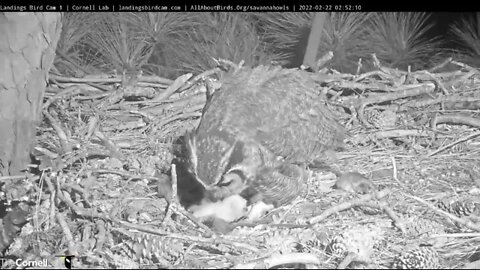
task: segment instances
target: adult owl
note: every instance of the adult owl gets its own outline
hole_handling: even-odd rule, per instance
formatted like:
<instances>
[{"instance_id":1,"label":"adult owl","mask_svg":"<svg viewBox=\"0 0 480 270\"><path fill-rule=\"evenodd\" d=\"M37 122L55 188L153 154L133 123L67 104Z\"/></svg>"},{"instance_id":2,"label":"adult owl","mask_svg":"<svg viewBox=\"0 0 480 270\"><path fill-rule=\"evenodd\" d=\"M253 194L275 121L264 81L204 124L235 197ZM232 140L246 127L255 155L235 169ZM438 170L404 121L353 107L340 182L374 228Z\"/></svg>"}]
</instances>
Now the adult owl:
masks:
<instances>
[{"instance_id":1,"label":"adult owl","mask_svg":"<svg viewBox=\"0 0 480 270\"><path fill-rule=\"evenodd\" d=\"M188 162L189 170L194 177L205 189L213 201L222 199L235 194L243 195L251 204L260 201L277 206L290 202L306 190L305 167L309 163L322 157L327 150L334 149L342 146L344 137L344 129L322 99L317 85L311 78L312 74L304 71L267 66L259 66L255 68L244 67L224 77L221 88L216 91L207 103L198 127L187 136Z\"/></svg>"}]
</instances>

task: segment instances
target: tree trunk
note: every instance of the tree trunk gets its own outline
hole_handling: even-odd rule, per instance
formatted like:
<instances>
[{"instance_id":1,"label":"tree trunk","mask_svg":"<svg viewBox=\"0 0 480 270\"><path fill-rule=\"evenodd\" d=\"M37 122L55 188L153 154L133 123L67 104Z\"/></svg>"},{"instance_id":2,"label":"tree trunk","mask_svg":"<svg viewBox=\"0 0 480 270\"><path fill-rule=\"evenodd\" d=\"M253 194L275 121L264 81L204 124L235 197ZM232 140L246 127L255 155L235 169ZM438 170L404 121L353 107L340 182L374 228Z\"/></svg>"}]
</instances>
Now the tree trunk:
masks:
<instances>
[{"instance_id":1,"label":"tree trunk","mask_svg":"<svg viewBox=\"0 0 480 270\"><path fill-rule=\"evenodd\" d=\"M29 161L29 154L34 142L36 125L40 119L43 98L49 69L52 67L56 48L61 32L61 13L0 13L0 152L0 175L14 175L25 169Z\"/></svg>"},{"instance_id":2,"label":"tree trunk","mask_svg":"<svg viewBox=\"0 0 480 270\"><path fill-rule=\"evenodd\" d=\"M303 65L307 66L311 68L316 72L316 65L319 48L322 34L323 33L324 23L326 19L327 13L323 12L319 12L314 14L315 15L312 21L312 25L311 27L306 50L303 62Z\"/></svg>"},{"instance_id":3,"label":"tree trunk","mask_svg":"<svg viewBox=\"0 0 480 270\"><path fill-rule=\"evenodd\" d=\"M477 31L477 35L480 36L480 12L476 12L476 22L477 26L476 24L477 28L476 26Z\"/></svg>"}]
</instances>

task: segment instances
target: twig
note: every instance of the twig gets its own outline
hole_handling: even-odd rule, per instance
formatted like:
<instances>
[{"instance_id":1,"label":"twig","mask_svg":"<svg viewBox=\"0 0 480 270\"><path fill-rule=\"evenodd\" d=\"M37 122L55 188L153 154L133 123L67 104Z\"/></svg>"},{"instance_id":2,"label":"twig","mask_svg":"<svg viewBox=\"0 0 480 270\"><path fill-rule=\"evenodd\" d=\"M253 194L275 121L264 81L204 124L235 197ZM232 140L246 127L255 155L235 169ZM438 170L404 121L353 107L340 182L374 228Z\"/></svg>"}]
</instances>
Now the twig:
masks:
<instances>
[{"instance_id":1,"label":"twig","mask_svg":"<svg viewBox=\"0 0 480 270\"><path fill-rule=\"evenodd\" d=\"M357 259L358 255L357 253L353 252L348 252L347 256L338 264L337 269L346 269L346 268L349 264Z\"/></svg>"},{"instance_id":2,"label":"twig","mask_svg":"<svg viewBox=\"0 0 480 270\"><path fill-rule=\"evenodd\" d=\"M220 243L224 244L252 250L253 251L257 251L257 249L246 244L238 243L231 243L217 239L209 240L205 238L182 236L178 234L172 233L166 231L162 231L157 229L150 229L145 226L137 224L133 224L119 220L114 217L105 216L99 213L92 209L84 209L76 205L66 196L58 189L61 187L57 187L58 191L57 194L58 198L69 206L77 215L86 217L91 218L97 218L117 223L126 227L153 234L166 236L174 238L191 240L204 243L208 242L215 243ZM53 186L49 180L46 180L47 184L53 187Z\"/></svg>"},{"instance_id":3,"label":"twig","mask_svg":"<svg viewBox=\"0 0 480 270\"><path fill-rule=\"evenodd\" d=\"M58 177L56 177L56 183L57 187L55 188L50 180L49 176L45 177L45 181L51 193L52 202L51 203L51 209L53 209L51 212L56 218L58 222L60 227L61 227L66 238L68 243L68 247L69 255L76 255L77 253L77 248L72 244L75 243L73 236L69 227L62 213L54 210L55 208L54 197L55 199L55 194L61 195L63 198L63 195L60 189L60 185L58 179Z\"/></svg>"},{"instance_id":4,"label":"twig","mask_svg":"<svg viewBox=\"0 0 480 270\"><path fill-rule=\"evenodd\" d=\"M480 131L478 132L477 132L461 138L445 146L441 147L427 155L427 157L430 157L449 148L454 146L459 143L469 140L476 137L480 135Z\"/></svg>"},{"instance_id":5,"label":"twig","mask_svg":"<svg viewBox=\"0 0 480 270\"><path fill-rule=\"evenodd\" d=\"M98 103L98 107L104 110L108 109L111 106L121 101L124 97L124 89L122 88L120 88L113 92L110 92L104 99L99 102Z\"/></svg>"},{"instance_id":6,"label":"twig","mask_svg":"<svg viewBox=\"0 0 480 270\"><path fill-rule=\"evenodd\" d=\"M334 55L332 51L328 51L327 53L318 59L315 65L314 70L317 71L322 67L329 61L334 57Z\"/></svg>"},{"instance_id":7,"label":"twig","mask_svg":"<svg viewBox=\"0 0 480 270\"><path fill-rule=\"evenodd\" d=\"M154 122L155 118L156 118L155 116L145 112L141 112L136 110L132 110L128 112L134 115L140 115L145 123L149 124L150 123Z\"/></svg>"},{"instance_id":8,"label":"twig","mask_svg":"<svg viewBox=\"0 0 480 270\"><path fill-rule=\"evenodd\" d=\"M418 96L424 94L433 93L435 89L435 84L431 82L426 82L422 83L409 85L405 85L398 88L391 89L395 91L387 94L373 94L366 98L361 99L362 104L366 106L367 105L377 103L381 103L405 98Z\"/></svg>"},{"instance_id":9,"label":"twig","mask_svg":"<svg viewBox=\"0 0 480 270\"><path fill-rule=\"evenodd\" d=\"M367 104L366 103L362 103L359 107L357 107L356 113L357 111L357 116L361 123L367 127L368 127L372 128L373 126L366 120L364 111Z\"/></svg>"},{"instance_id":10,"label":"twig","mask_svg":"<svg viewBox=\"0 0 480 270\"><path fill-rule=\"evenodd\" d=\"M46 175L43 178L44 181L47 185L47 187L50 193L50 202L51 206L49 216L49 223L47 224L47 228L49 228L55 224L54 220L55 220L56 205L55 203L56 193L57 193L55 188L53 184L50 180L50 177Z\"/></svg>"},{"instance_id":11,"label":"twig","mask_svg":"<svg viewBox=\"0 0 480 270\"><path fill-rule=\"evenodd\" d=\"M287 254L275 255L265 258L260 261L253 262L249 263L243 263L235 265L233 269L271 269L275 267L283 265L288 264L298 263L308 265L318 265L322 264L318 257L313 254L307 253L289 253Z\"/></svg>"},{"instance_id":12,"label":"twig","mask_svg":"<svg viewBox=\"0 0 480 270\"><path fill-rule=\"evenodd\" d=\"M455 94L452 94L448 96L439 96L433 99L428 99L420 101L409 101L408 103L402 104L402 108L406 107L409 108L415 108L427 106L432 105L439 103L447 103L446 107L451 110L454 109L463 109L465 108L464 104L466 103L470 103L469 105L473 103L474 102L478 102L479 98L469 97L463 97L459 95Z\"/></svg>"},{"instance_id":13,"label":"twig","mask_svg":"<svg viewBox=\"0 0 480 270\"><path fill-rule=\"evenodd\" d=\"M165 100L184 85L193 75L194 74L189 73L183 75L179 77L164 91L159 95L156 97L151 100L156 102Z\"/></svg>"},{"instance_id":14,"label":"twig","mask_svg":"<svg viewBox=\"0 0 480 270\"><path fill-rule=\"evenodd\" d=\"M205 78L221 72L221 69L217 67L203 72L197 75L191 79L192 80L186 82L185 85L182 86L179 91L182 92L188 88L194 85L197 81L205 79Z\"/></svg>"},{"instance_id":15,"label":"twig","mask_svg":"<svg viewBox=\"0 0 480 270\"><path fill-rule=\"evenodd\" d=\"M437 234L430 236L433 238L442 238L446 237L453 238L476 238L480 237L480 233L453 233L449 234Z\"/></svg>"},{"instance_id":16,"label":"twig","mask_svg":"<svg viewBox=\"0 0 480 270\"><path fill-rule=\"evenodd\" d=\"M85 137L85 141L89 141L91 136L92 136L95 131L97 126L99 122L99 118L95 116L89 119L88 123L87 127L88 125L87 133Z\"/></svg>"},{"instance_id":17,"label":"twig","mask_svg":"<svg viewBox=\"0 0 480 270\"><path fill-rule=\"evenodd\" d=\"M91 172L101 174L113 174L121 176L128 179L142 179L153 180L157 179L153 176L143 175L134 175L127 172L124 172L116 170L94 170Z\"/></svg>"},{"instance_id":18,"label":"twig","mask_svg":"<svg viewBox=\"0 0 480 270\"><path fill-rule=\"evenodd\" d=\"M375 53L371 53L373 54L371 55L373 60L373 63L376 68L380 69L382 66L380 62Z\"/></svg>"},{"instance_id":19,"label":"twig","mask_svg":"<svg viewBox=\"0 0 480 270\"><path fill-rule=\"evenodd\" d=\"M167 210L165 214L165 217L163 221L165 223L167 223L171 221L171 216L172 208L177 206L178 205L179 205L177 196L178 192L177 184L177 180L176 165L172 163L171 167L172 191L170 202L168 204Z\"/></svg>"},{"instance_id":20,"label":"twig","mask_svg":"<svg viewBox=\"0 0 480 270\"><path fill-rule=\"evenodd\" d=\"M62 149L63 153L68 153L72 151L72 147L70 146L68 142L68 138L66 134L62 129L60 125L57 120L53 118L51 114L46 110L43 111L43 112L56 132L60 142Z\"/></svg>"},{"instance_id":21,"label":"twig","mask_svg":"<svg viewBox=\"0 0 480 270\"><path fill-rule=\"evenodd\" d=\"M391 157L391 158L393 170L393 176L392 176L395 181L402 187L405 187L403 183L398 179L398 173L396 161L394 156Z\"/></svg>"},{"instance_id":22,"label":"twig","mask_svg":"<svg viewBox=\"0 0 480 270\"><path fill-rule=\"evenodd\" d=\"M35 204L35 211L33 215L33 217L34 227L37 228L40 226L38 218L39 216L39 209L40 207L43 190L43 186L45 182L44 179L45 175L45 171L43 170L42 169L39 179L39 183L40 187L39 188L35 186L35 187L37 194L37 198ZM52 199L50 203L51 203L51 208L55 208L54 203L54 199ZM46 230L50 229L49 228L49 223L47 223Z\"/></svg>"},{"instance_id":23,"label":"twig","mask_svg":"<svg viewBox=\"0 0 480 270\"><path fill-rule=\"evenodd\" d=\"M430 72L434 72L434 71L439 69L445 66L451 62L453 60L452 57L448 57L450 58L445 59L443 62L436 66L428 70Z\"/></svg>"},{"instance_id":24,"label":"twig","mask_svg":"<svg viewBox=\"0 0 480 270\"><path fill-rule=\"evenodd\" d=\"M448 95L449 93L448 91L440 80L432 74L430 72L426 71L422 71L421 73L422 73L431 78L438 86L443 93L444 95ZM415 74L419 74L420 72L419 72Z\"/></svg>"},{"instance_id":25,"label":"twig","mask_svg":"<svg viewBox=\"0 0 480 270\"><path fill-rule=\"evenodd\" d=\"M174 207L173 210L174 211L182 215L187 218L197 226L203 230L205 234L205 237L210 237L215 234L210 228L201 222L196 219L193 215L188 212L182 207Z\"/></svg>"},{"instance_id":26,"label":"twig","mask_svg":"<svg viewBox=\"0 0 480 270\"><path fill-rule=\"evenodd\" d=\"M218 65L222 65L229 66L234 69L234 73L241 69L244 63L244 60L240 61L240 63L238 64L236 64L229 60L223 59L217 59L213 58L213 59L217 64Z\"/></svg>"},{"instance_id":27,"label":"twig","mask_svg":"<svg viewBox=\"0 0 480 270\"><path fill-rule=\"evenodd\" d=\"M480 225L474 224L474 223L464 219L456 217L455 215L446 212L440 209L420 198L412 195L406 194L404 194L405 196L415 200L425 205L429 208L431 209L438 214L445 216L462 225L463 225L472 230L479 231L480 233Z\"/></svg>"},{"instance_id":28,"label":"twig","mask_svg":"<svg viewBox=\"0 0 480 270\"><path fill-rule=\"evenodd\" d=\"M105 222L102 220L100 219L96 221L97 234L95 235L96 240L95 247L97 250L102 250L105 242L106 242L107 239L106 234L107 236L106 227L105 229L106 225Z\"/></svg>"},{"instance_id":29,"label":"twig","mask_svg":"<svg viewBox=\"0 0 480 270\"><path fill-rule=\"evenodd\" d=\"M169 201L166 213L164 218L163 223L166 224L171 221L171 212L174 211L181 214L191 221L197 226L202 229L206 234L208 238L215 233L207 226L200 222L192 215L183 209L178 200L178 183L176 169L176 165L172 163L171 168L172 190L171 198Z\"/></svg>"},{"instance_id":30,"label":"twig","mask_svg":"<svg viewBox=\"0 0 480 270\"><path fill-rule=\"evenodd\" d=\"M172 200L175 204L179 205L178 198L178 186L176 168L176 164L172 164L171 167L172 186Z\"/></svg>"},{"instance_id":31,"label":"twig","mask_svg":"<svg viewBox=\"0 0 480 270\"><path fill-rule=\"evenodd\" d=\"M390 138L407 137L415 136L416 137L430 137L433 135L431 131L426 130L416 129L392 129L394 130L378 131L376 132L371 135L369 136L371 136L378 139Z\"/></svg>"},{"instance_id":32,"label":"twig","mask_svg":"<svg viewBox=\"0 0 480 270\"><path fill-rule=\"evenodd\" d=\"M379 70L373 70L375 71L366 72L360 75L353 80L356 82L358 82L368 77L378 76L380 77L384 77L386 74L383 72Z\"/></svg>"},{"instance_id":33,"label":"twig","mask_svg":"<svg viewBox=\"0 0 480 270\"><path fill-rule=\"evenodd\" d=\"M357 61L357 66L356 75L359 75L362 67L363 66L362 63L362 58L359 58L358 63Z\"/></svg>"},{"instance_id":34,"label":"twig","mask_svg":"<svg viewBox=\"0 0 480 270\"><path fill-rule=\"evenodd\" d=\"M241 221L233 223L232 224L233 227L255 227L261 224L267 226L267 227L286 228L292 229L297 228L310 228L313 226L310 224L299 224L279 223L271 223L271 221L267 220L260 220L253 222L249 222Z\"/></svg>"},{"instance_id":35,"label":"twig","mask_svg":"<svg viewBox=\"0 0 480 270\"><path fill-rule=\"evenodd\" d=\"M62 193L61 190L57 190L57 197L63 202L69 206L77 215L90 218L98 218L106 220L109 220L109 218L93 209L86 209L78 206L73 203L73 201Z\"/></svg>"},{"instance_id":36,"label":"twig","mask_svg":"<svg viewBox=\"0 0 480 270\"><path fill-rule=\"evenodd\" d=\"M169 100L165 102L151 102L155 103L147 107L139 109L140 112L145 111L149 113L155 114L160 114L168 110L172 111L177 110L181 112L187 107L190 107L199 105L204 106L206 101L206 94L195 94L197 95L188 96L184 98L181 98L173 100Z\"/></svg>"},{"instance_id":37,"label":"twig","mask_svg":"<svg viewBox=\"0 0 480 270\"><path fill-rule=\"evenodd\" d=\"M27 178L26 175L16 175L12 176L0 176L0 182L13 181L17 180L21 180Z\"/></svg>"},{"instance_id":38,"label":"twig","mask_svg":"<svg viewBox=\"0 0 480 270\"><path fill-rule=\"evenodd\" d=\"M112 76L104 77L106 76L92 76L83 78L65 77L49 73L49 79L59 82L68 83L84 83L82 84L89 83L121 83L122 79L120 75ZM168 85L172 84L172 80L163 78L156 76L143 76L143 75L139 77L139 81L146 82L154 83L158 83L164 85Z\"/></svg>"},{"instance_id":39,"label":"twig","mask_svg":"<svg viewBox=\"0 0 480 270\"><path fill-rule=\"evenodd\" d=\"M472 127L479 128L480 128L480 122L478 118L462 116L463 115L443 115L441 116L437 116L436 118L436 122L435 122L437 125L441 123L450 123L462 125L468 125ZM435 128L437 127L433 127L431 128Z\"/></svg>"},{"instance_id":40,"label":"twig","mask_svg":"<svg viewBox=\"0 0 480 270\"><path fill-rule=\"evenodd\" d=\"M151 228L143 225L138 224L134 224L116 219L113 219L112 221L122 226L144 232L165 237L179 239L191 242L203 243L212 244L222 244L239 248L246 249L253 252L260 252L257 248L250 245L246 243L235 242L230 239L223 239L219 237L209 238L194 236L169 232Z\"/></svg>"},{"instance_id":41,"label":"twig","mask_svg":"<svg viewBox=\"0 0 480 270\"><path fill-rule=\"evenodd\" d=\"M405 224L404 223L395 213L392 208L391 208L385 203L369 202L365 202L361 204L359 204L360 208L361 206L373 208L376 208L384 211L387 215L393 221L394 225L404 233L406 232Z\"/></svg>"},{"instance_id":42,"label":"twig","mask_svg":"<svg viewBox=\"0 0 480 270\"><path fill-rule=\"evenodd\" d=\"M279 224L285 219L288 214L296 205L305 201L305 199L299 199L297 200L290 205L287 209L282 215L280 219L276 222L274 223Z\"/></svg>"},{"instance_id":43,"label":"twig","mask_svg":"<svg viewBox=\"0 0 480 270\"><path fill-rule=\"evenodd\" d=\"M66 96L70 96L75 95L81 92L81 88L80 90L78 87L73 86L65 89L55 95L51 97L44 103L42 107L44 111L45 110L48 109L53 102L57 99L62 98Z\"/></svg>"},{"instance_id":44,"label":"twig","mask_svg":"<svg viewBox=\"0 0 480 270\"><path fill-rule=\"evenodd\" d=\"M113 87L108 88L96 83L85 83L90 86L98 89L103 91L107 94L112 92L114 90Z\"/></svg>"},{"instance_id":45,"label":"twig","mask_svg":"<svg viewBox=\"0 0 480 270\"><path fill-rule=\"evenodd\" d=\"M398 178L398 173L397 168L396 161L394 156L391 157L392 162L393 172L393 176L394 180L399 181Z\"/></svg>"},{"instance_id":46,"label":"twig","mask_svg":"<svg viewBox=\"0 0 480 270\"><path fill-rule=\"evenodd\" d=\"M67 223L63 214L59 212L56 215L57 221L58 219L59 224L62 229L67 241L68 249L68 254L71 255L78 255L76 246L73 245L73 243L77 243L76 242L73 237L72 233Z\"/></svg>"},{"instance_id":47,"label":"twig","mask_svg":"<svg viewBox=\"0 0 480 270\"><path fill-rule=\"evenodd\" d=\"M331 215L354 207L358 207L363 205L368 201L374 199L380 199L386 196L389 192L388 190L383 190L372 194L368 194L364 195L358 199L352 200L348 202L342 203L340 204L327 209L320 215L316 216L312 218L307 222L310 224L314 224L318 223L326 218Z\"/></svg>"},{"instance_id":48,"label":"twig","mask_svg":"<svg viewBox=\"0 0 480 270\"><path fill-rule=\"evenodd\" d=\"M152 132L154 132L160 127L162 127L171 122L181 119L196 118L201 116L202 115L200 111L203 107L203 105L199 105L192 108L193 112L184 112L180 114L163 119L159 120L159 122L155 124L155 128L152 129Z\"/></svg>"},{"instance_id":49,"label":"twig","mask_svg":"<svg viewBox=\"0 0 480 270\"><path fill-rule=\"evenodd\" d=\"M72 100L81 100L79 101L86 100L95 100L104 98L110 95L112 93L108 92L106 93L97 94L93 95L93 94L86 96L77 96L72 98Z\"/></svg>"},{"instance_id":50,"label":"twig","mask_svg":"<svg viewBox=\"0 0 480 270\"><path fill-rule=\"evenodd\" d=\"M86 190L79 185L77 184L70 184L66 183L62 186L66 189L70 188L71 189L79 193L81 197L85 203L87 207L91 207L92 204L90 203L88 199L88 195L86 194Z\"/></svg>"},{"instance_id":51,"label":"twig","mask_svg":"<svg viewBox=\"0 0 480 270\"><path fill-rule=\"evenodd\" d=\"M193 248L197 246L197 244L195 243L191 243L193 244L190 244L183 254L172 264L174 265L178 265L184 261L185 261L185 259L188 254Z\"/></svg>"},{"instance_id":52,"label":"twig","mask_svg":"<svg viewBox=\"0 0 480 270\"><path fill-rule=\"evenodd\" d=\"M103 145L107 148L111 155L111 156L116 158L120 160L124 160L125 158L124 156L116 146L110 139L97 129L97 130L94 131L95 136L96 136L102 141Z\"/></svg>"},{"instance_id":53,"label":"twig","mask_svg":"<svg viewBox=\"0 0 480 270\"><path fill-rule=\"evenodd\" d=\"M451 61L451 63L466 69L470 71L472 71L476 73L480 72L478 70L478 69L472 67L466 64L456 61Z\"/></svg>"}]
</instances>

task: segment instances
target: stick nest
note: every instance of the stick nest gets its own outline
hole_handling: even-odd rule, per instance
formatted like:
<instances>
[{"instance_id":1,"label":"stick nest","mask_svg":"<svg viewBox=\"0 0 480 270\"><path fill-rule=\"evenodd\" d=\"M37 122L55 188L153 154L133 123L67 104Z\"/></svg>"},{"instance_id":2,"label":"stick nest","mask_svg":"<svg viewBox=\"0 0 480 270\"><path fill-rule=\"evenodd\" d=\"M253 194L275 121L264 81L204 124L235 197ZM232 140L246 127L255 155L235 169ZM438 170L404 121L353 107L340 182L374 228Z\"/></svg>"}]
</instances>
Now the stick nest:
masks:
<instances>
[{"instance_id":1,"label":"stick nest","mask_svg":"<svg viewBox=\"0 0 480 270\"><path fill-rule=\"evenodd\" d=\"M479 259L480 227L478 222L480 177L480 117L480 70L449 59L445 63L431 69L412 72L395 70L384 67L373 57L377 70L363 74L352 75L324 69L310 74L333 109L339 114L349 133L344 151L337 154L339 167L366 174L378 189L378 193L359 196L331 190L336 176L314 169L310 171L308 194L291 205L276 209L256 224L238 224L228 233L220 234L193 220L187 211L174 202L167 208L168 188L158 184L160 179L170 176L170 166L180 136L197 126L206 100L206 92L211 93L221 85L221 69L215 69L196 76L185 74L174 81L140 73L100 75L72 78L51 74L42 110L45 117L39 127L34 152L36 163L25 176L12 176L5 180L3 196L8 199L29 201L32 217L6 254L20 256L24 259L46 258L53 264L61 261L53 255L75 255L74 267L193 267L197 268L312 267L328 268L347 267L362 264L372 267L390 268L394 262L405 260L401 254L424 254L415 251L426 245L440 257L421 260L438 262L445 267L458 267ZM446 66L455 67L445 72Z\"/></svg>"}]
</instances>

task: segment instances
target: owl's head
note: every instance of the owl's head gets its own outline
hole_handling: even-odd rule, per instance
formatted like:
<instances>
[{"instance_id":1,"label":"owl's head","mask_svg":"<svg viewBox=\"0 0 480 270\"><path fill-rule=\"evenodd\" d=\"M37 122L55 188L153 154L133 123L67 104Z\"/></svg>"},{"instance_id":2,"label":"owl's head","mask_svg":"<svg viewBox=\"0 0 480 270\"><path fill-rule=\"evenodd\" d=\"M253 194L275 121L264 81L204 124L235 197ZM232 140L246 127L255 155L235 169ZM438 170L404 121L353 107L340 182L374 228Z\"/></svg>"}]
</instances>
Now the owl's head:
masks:
<instances>
[{"instance_id":1,"label":"owl's head","mask_svg":"<svg viewBox=\"0 0 480 270\"><path fill-rule=\"evenodd\" d=\"M186 143L189 165L189 171L195 178L207 191L211 200L216 201L234 194L240 194L249 184L254 179L257 170L263 163L262 157L259 157L251 143L246 143L241 140L236 140L230 145L226 144L222 145L222 149L218 150L220 144L208 142L211 138L204 139L199 143L199 138L193 134L188 134Z\"/></svg>"}]
</instances>

